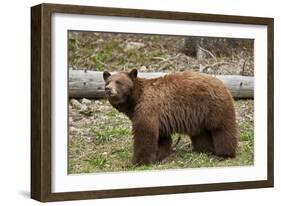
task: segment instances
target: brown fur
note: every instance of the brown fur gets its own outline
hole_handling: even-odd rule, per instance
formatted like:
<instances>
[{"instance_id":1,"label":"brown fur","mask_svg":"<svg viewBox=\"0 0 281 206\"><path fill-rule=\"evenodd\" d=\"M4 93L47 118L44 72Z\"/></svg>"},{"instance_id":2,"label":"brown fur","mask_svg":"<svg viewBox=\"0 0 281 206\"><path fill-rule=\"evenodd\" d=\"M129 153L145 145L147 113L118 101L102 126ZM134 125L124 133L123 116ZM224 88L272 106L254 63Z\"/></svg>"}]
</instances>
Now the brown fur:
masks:
<instances>
[{"instance_id":1,"label":"brown fur","mask_svg":"<svg viewBox=\"0 0 281 206\"><path fill-rule=\"evenodd\" d=\"M221 81L209 75L188 71L189 72L176 73L153 79L146 79L138 78L136 69L128 73L124 72L120 72L112 75L108 72L104 72L104 79L106 83L106 92L109 102L118 110L126 114L131 120L133 125L134 141L134 151L133 164L145 164L163 159L171 153L171 134L176 133L181 133L188 134L191 138L194 149L199 152L206 152L225 157L235 157L237 146L237 132L235 120L235 113L232 96L228 90Z\"/></svg>"}]
</instances>

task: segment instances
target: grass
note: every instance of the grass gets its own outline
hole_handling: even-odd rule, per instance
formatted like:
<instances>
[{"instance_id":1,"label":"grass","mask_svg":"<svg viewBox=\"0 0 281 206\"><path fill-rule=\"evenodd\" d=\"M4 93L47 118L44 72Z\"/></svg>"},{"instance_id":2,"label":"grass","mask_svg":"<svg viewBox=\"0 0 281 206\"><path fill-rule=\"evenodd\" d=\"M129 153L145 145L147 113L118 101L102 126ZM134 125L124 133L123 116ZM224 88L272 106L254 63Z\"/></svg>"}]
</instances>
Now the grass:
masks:
<instances>
[{"instance_id":1,"label":"grass","mask_svg":"<svg viewBox=\"0 0 281 206\"><path fill-rule=\"evenodd\" d=\"M92 128L93 135L96 137L96 143L99 144L111 141L115 141L113 140L117 138L122 138L123 136L127 136L131 133L130 132L128 128L119 127L113 128L109 128L109 129L104 127L104 130L98 130L94 128Z\"/></svg>"},{"instance_id":2,"label":"grass","mask_svg":"<svg viewBox=\"0 0 281 206\"><path fill-rule=\"evenodd\" d=\"M186 136L182 136L181 140L176 147L174 152L166 159L161 162L149 165L135 167L131 162L132 154L133 150L132 146L133 140L132 142L131 124L125 116L109 106L99 110L95 113L94 118L98 118L101 120L97 122L95 126L90 124L91 129L90 131L91 141L87 140L84 135L72 135L69 142L69 173L82 173L105 172L141 170L171 169L180 168L218 167L253 165L254 157L254 136L252 116L250 115L246 118L239 113L242 113L252 112L253 106L253 101L240 101L236 101L235 105L238 112L238 126L240 134L238 152L236 158L223 160L213 155L201 153L197 153L192 151L190 139ZM173 136L174 143L177 139L178 133ZM108 104L105 100L103 104Z\"/></svg>"}]
</instances>

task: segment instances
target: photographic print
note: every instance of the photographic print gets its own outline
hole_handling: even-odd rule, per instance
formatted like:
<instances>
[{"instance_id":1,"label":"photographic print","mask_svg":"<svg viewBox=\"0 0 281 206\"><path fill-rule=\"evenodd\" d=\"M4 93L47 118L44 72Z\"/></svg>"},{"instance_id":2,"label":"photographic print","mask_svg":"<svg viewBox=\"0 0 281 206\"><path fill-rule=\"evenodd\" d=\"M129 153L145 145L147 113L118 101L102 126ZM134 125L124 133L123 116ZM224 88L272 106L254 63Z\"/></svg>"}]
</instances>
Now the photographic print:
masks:
<instances>
[{"instance_id":1,"label":"photographic print","mask_svg":"<svg viewBox=\"0 0 281 206\"><path fill-rule=\"evenodd\" d=\"M253 104L254 94L254 39L243 39L212 37L176 36L145 34L131 34L96 32L68 31L69 106L69 161L68 170L70 174L84 173L187 168L246 166L254 164L254 108ZM91 85L90 78L99 78L98 85ZM85 82L81 88L73 88L80 82ZM236 82L242 82L237 87ZM151 128L154 121L156 125ZM85 89L90 91L85 94Z\"/></svg>"},{"instance_id":2,"label":"photographic print","mask_svg":"<svg viewBox=\"0 0 281 206\"><path fill-rule=\"evenodd\" d=\"M181 193L273 187L274 178L273 108L273 19L267 18L161 11L50 4L41 4L31 8L31 197L42 202L53 201Z\"/></svg>"}]
</instances>

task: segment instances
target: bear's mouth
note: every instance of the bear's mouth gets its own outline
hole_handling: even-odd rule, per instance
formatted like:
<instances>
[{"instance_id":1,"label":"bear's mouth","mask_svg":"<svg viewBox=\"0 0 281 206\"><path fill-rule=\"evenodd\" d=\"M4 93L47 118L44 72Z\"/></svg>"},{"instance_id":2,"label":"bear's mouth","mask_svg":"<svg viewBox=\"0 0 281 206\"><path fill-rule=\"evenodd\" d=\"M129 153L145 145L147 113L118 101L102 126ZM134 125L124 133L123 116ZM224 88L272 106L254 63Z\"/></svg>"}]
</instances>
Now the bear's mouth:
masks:
<instances>
[{"instance_id":1,"label":"bear's mouth","mask_svg":"<svg viewBox=\"0 0 281 206\"><path fill-rule=\"evenodd\" d=\"M118 94L116 93L106 92L106 96L108 96L110 98L114 98L118 97Z\"/></svg>"},{"instance_id":2,"label":"bear's mouth","mask_svg":"<svg viewBox=\"0 0 281 206\"><path fill-rule=\"evenodd\" d=\"M117 97L119 95L115 94L109 94L109 97Z\"/></svg>"}]
</instances>

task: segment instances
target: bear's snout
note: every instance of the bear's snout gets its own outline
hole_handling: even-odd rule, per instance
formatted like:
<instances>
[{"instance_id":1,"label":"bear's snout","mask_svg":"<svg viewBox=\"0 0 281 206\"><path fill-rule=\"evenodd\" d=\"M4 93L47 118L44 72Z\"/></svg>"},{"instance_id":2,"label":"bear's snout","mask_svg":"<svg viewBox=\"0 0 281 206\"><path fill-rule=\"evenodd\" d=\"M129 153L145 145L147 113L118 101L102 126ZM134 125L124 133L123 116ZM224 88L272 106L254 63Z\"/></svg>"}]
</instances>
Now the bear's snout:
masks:
<instances>
[{"instance_id":1,"label":"bear's snout","mask_svg":"<svg viewBox=\"0 0 281 206\"><path fill-rule=\"evenodd\" d=\"M117 95L117 91L111 87L110 86L106 86L105 89L106 96L107 95L112 96Z\"/></svg>"}]
</instances>

